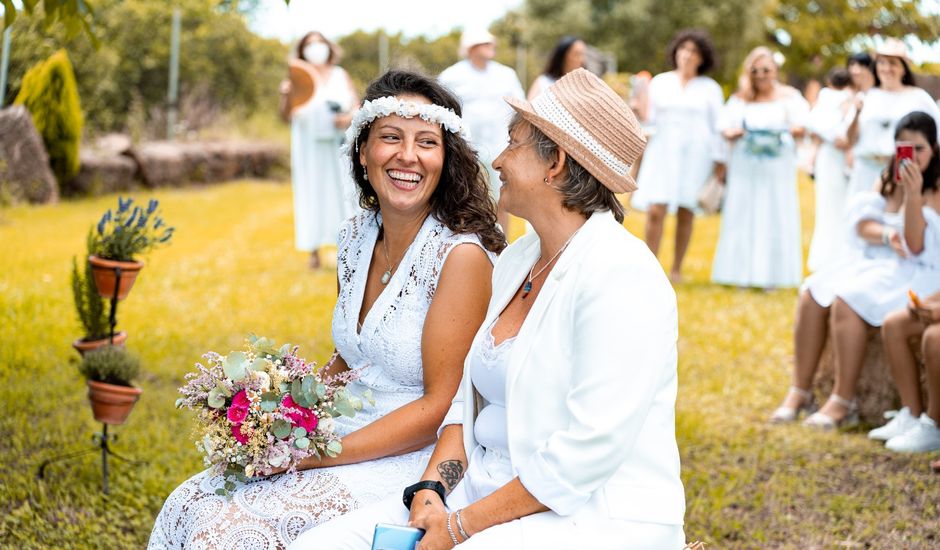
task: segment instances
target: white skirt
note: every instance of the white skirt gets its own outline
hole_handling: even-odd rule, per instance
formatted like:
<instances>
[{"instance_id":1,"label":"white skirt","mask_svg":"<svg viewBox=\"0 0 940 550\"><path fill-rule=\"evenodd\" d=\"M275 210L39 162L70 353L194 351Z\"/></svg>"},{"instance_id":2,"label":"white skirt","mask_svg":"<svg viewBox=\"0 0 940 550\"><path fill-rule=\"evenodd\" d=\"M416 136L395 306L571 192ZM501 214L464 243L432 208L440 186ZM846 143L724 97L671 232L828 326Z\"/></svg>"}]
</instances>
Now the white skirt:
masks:
<instances>
[{"instance_id":1,"label":"white skirt","mask_svg":"<svg viewBox=\"0 0 940 550\"><path fill-rule=\"evenodd\" d=\"M738 140L733 149L728 169L727 186L722 216L719 240L713 266L712 280L719 284L748 287L769 288L798 287L803 275L799 202L797 188L796 154L791 140L776 157L756 156L747 153L742 140Z\"/></svg>"},{"instance_id":2,"label":"white skirt","mask_svg":"<svg viewBox=\"0 0 940 550\"><path fill-rule=\"evenodd\" d=\"M842 300L869 325L880 328L886 315L891 312L905 307L909 300L908 291L911 287L911 283L917 274L916 265L909 261L885 260L873 260L866 263L866 268L839 286L835 293Z\"/></svg>"},{"instance_id":3,"label":"white skirt","mask_svg":"<svg viewBox=\"0 0 940 550\"><path fill-rule=\"evenodd\" d=\"M886 163L871 157L855 157L853 163L853 165L849 181L849 195L863 191L870 191L874 189L882 173L886 167Z\"/></svg>"},{"instance_id":4,"label":"white skirt","mask_svg":"<svg viewBox=\"0 0 940 550\"><path fill-rule=\"evenodd\" d=\"M644 153L637 179L638 188L631 197L630 203L633 208L644 212L650 205L659 204L667 205L668 211L673 213L679 208L697 210L698 194L712 171L714 163L709 139L691 140L681 135L675 135L682 129L667 127L651 137L649 144Z\"/></svg>"},{"instance_id":5,"label":"white skirt","mask_svg":"<svg viewBox=\"0 0 940 550\"><path fill-rule=\"evenodd\" d=\"M833 265L833 259L839 257L839 249L843 242L844 231L843 226L844 213L848 195L848 180L845 173L845 157L844 152L827 143L823 143L818 150L814 169L815 181L815 223L807 263L809 270L815 272L829 265Z\"/></svg>"}]
</instances>

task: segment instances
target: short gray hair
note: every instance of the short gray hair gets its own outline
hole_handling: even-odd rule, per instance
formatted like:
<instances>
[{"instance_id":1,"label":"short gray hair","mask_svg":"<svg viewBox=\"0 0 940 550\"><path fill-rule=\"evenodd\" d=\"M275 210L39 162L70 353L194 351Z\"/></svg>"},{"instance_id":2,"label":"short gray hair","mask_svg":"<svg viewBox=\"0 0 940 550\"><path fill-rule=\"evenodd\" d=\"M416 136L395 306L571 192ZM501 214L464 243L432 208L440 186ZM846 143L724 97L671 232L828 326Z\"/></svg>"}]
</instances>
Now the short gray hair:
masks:
<instances>
[{"instance_id":1,"label":"short gray hair","mask_svg":"<svg viewBox=\"0 0 940 550\"><path fill-rule=\"evenodd\" d=\"M563 182L556 187L562 195L562 203L564 207L588 217L594 212L611 211L618 222L622 224L625 213L623 205L617 200L616 195L587 170L568 153L566 163L566 174ZM534 125L525 120L519 113L515 113L509 124L510 131L522 124L526 124L530 129L530 139L539 158L546 161L553 161L557 159L560 146Z\"/></svg>"}]
</instances>

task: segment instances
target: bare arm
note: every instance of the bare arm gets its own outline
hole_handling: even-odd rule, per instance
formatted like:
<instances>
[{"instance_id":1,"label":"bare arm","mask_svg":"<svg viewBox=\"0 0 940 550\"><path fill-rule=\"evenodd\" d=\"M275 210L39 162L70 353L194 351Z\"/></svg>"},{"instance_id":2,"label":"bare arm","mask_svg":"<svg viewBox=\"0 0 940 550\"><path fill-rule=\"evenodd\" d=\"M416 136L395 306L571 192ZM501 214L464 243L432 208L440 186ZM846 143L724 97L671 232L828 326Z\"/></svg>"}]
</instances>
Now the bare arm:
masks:
<instances>
[{"instance_id":1,"label":"bare arm","mask_svg":"<svg viewBox=\"0 0 940 550\"><path fill-rule=\"evenodd\" d=\"M918 167L912 162L904 160L899 169L901 177L899 184L904 190L904 236L908 248L913 255L919 255L924 250L924 235L926 224L922 209L924 202L922 192L923 176Z\"/></svg>"},{"instance_id":2,"label":"bare arm","mask_svg":"<svg viewBox=\"0 0 940 550\"><path fill-rule=\"evenodd\" d=\"M442 482L448 495L463 477L468 465L468 459L463 443L463 425L455 424L444 428L421 480L436 481ZM434 490L422 490L415 493L411 508L410 525L417 525L425 523L435 516L446 513L443 502Z\"/></svg>"},{"instance_id":3,"label":"bare arm","mask_svg":"<svg viewBox=\"0 0 940 550\"><path fill-rule=\"evenodd\" d=\"M426 317L422 339L422 357L425 392L422 397L395 410L367 426L344 437L342 454L336 458L308 459L301 464L300 469L313 468L356 463L383 457L404 454L431 444L455 393L462 375L463 363L472 341L484 317L490 296L492 266L483 251L475 245L458 245L451 251L442 270L437 289Z\"/></svg>"},{"instance_id":4,"label":"bare arm","mask_svg":"<svg viewBox=\"0 0 940 550\"><path fill-rule=\"evenodd\" d=\"M279 88L279 102L278 111L283 121L290 122L291 116L288 99L288 95L290 91L290 81L285 79L286 80L281 81Z\"/></svg>"}]
</instances>

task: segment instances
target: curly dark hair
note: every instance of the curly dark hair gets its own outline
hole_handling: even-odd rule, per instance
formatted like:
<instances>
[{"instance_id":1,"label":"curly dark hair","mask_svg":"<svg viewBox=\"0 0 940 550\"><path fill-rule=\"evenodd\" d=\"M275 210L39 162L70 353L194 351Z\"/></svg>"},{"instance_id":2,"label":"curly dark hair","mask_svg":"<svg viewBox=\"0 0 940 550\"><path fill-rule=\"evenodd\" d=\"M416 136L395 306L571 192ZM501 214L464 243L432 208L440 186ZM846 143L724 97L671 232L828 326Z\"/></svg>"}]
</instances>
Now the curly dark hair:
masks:
<instances>
[{"instance_id":1,"label":"curly dark hair","mask_svg":"<svg viewBox=\"0 0 940 550\"><path fill-rule=\"evenodd\" d=\"M471 145L459 135L443 131L444 165L440 180L430 199L430 213L455 233L472 234L478 235L484 247L491 252L498 253L507 246L506 237L496 224L496 204L490 194L486 173ZM371 83L366 91L364 100L374 100L383 96L416 95L426 98L432 103L452 110L461 116L461 105L457 98L434 79L414 72L398 70L390 70ZM358 187L360 207L375 212L379 211L378 197L370 182L364 178L364 167L359 163L358 150L368 140L371 124L363 128L350 152L353 179Z\"/></svg>"},{"instance_id":2,"label":"curly dark hair","mask_svg":"<svg viewBox=\"0 0 940 550\"><path fill-rule=\"evenodd\" d=\"M706 31L699 29L683 29L677 33L667 48L667 60L672 67L676 69L676 52L681 45L686 42L692 42L698 50L702 60L697 70L697 75L702 75L708 73L716 64L715 48L709 35Z\"/></svg>"},{"instance_id":3,"label":"curly dark hair","mask_svg":"<svg viewBox=\"0 0 940 550\"><path fill-rule=\"evenodd\" d=\"M933 117L922 111L914 111L904 116L897 124L894 136L897 141L902 131L907 131L919 133L926 139L933 153L932 157L928 166L922 173L923 179L922 192L936 191L938 187L938 178L940 178L940 149L938 149L937 132L937 125ZM895 178L897 159L894 155L881 176L881 194L886 197L893 194L896 185Z\"/></svg>"},{"instance_id":4,"label":"curly dark hair","mask_svg":"<svg viewBox=\"0 0 940 550\"><path fill-rule=\"evenodd\" d=\"M565 36L560 39L554 47L548 58L545 68L543 73L557 80L563 76L564 65L565 57L570 49L578 42L583 40L576 36Z\"/></svg>"}]
</instances>

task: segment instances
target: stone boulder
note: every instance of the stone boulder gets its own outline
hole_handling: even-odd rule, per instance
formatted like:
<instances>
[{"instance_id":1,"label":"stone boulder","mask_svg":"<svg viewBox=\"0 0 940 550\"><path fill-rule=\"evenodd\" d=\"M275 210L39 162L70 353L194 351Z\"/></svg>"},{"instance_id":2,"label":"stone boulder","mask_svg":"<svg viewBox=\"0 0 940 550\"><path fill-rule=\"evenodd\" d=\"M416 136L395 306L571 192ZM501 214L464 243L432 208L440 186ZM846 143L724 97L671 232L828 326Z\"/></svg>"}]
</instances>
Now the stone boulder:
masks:
<instances>
[{"instance_id":1,"label":"stone boulder","mask_svg":"<svg viewBox=\"0 0 940 550\"><path fill-rule=\"evenodd\" d=\"M139 168L141 178L147 187L159 187L180 186L187 182L187 178L185 158L181 147L177 143L157 141L145 143L132 147L128 153L129 157L136 162Z\"/></svg>"},{"instance_id":2,"label":"stone boulder","mask_svg":"<svg viewBox=\"0 0 940 550\"><path fill-rule=\"evenodd\" d=\"M49 203L56 202L59 196L57 183L49 165L48 155L41 137L35 127L28 111L22 105L0 110L0 200L27 201L31 203Z\"/></svg>"},{"instance_id":3,"label":"stone boulder","mask_svg":"<svg viewBox=\"0 0 940 550\"><path fill-rule=\"evenodd\" d=\"M277 168L287 166L287 151L281 146L265 143L227 142L148 142L132 148L127 154L138 163L142 180L150 187L180 186L190 183L213 183L227 181L241 177L267 177Z\"/></svg>"},{"instance_id":4,"label":"stone boulder","mask_svg":"<svg viewBox=\"0 0 940 550\"><path fill-rule=\"evenodd\" d=\"M133 159L127 156L94 149L82 149L80 153L81 165L81 171L67 185L63 186L63 194L69 196L96 196L111 193L131 190L140 187L141 182L138 176L138 165Z\"/></svg>"}]
</instances>

